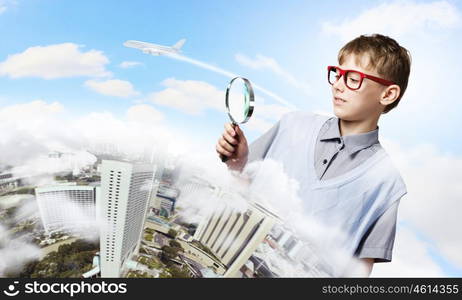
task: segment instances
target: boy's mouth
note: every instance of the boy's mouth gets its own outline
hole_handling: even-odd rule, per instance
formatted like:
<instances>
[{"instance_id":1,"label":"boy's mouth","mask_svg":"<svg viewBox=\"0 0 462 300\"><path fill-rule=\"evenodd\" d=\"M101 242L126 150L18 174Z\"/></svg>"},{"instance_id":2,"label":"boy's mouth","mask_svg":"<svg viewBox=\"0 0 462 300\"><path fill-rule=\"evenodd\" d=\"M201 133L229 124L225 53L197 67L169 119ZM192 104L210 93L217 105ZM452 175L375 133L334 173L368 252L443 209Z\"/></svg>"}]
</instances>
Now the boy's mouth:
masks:
<instances>
[{"instance_id":1,"label":"boy's mouth","mask_svg":"<svg viewBox=\"0 0 462 300\"><path fill-rule=\"evenodd\" d=\"M347 101L343 99L338 97L334 97L334 103L342 103L347 102Z\"/></svg>"}]
</instances>

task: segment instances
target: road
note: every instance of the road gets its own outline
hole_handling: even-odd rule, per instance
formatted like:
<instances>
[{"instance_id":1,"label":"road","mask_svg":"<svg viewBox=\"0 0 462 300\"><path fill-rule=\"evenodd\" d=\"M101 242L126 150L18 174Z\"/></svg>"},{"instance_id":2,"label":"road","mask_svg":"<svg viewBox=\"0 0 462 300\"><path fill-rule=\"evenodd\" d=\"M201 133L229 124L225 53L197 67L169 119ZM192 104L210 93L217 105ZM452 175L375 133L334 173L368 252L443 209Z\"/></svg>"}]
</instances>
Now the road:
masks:
<instances>
[{"instance_id":1,"label":"road","mask_svg":"<svg viewBox=\"0 0 462 300\"><path fill-rule=\"evenodd\" d=\"M69 239L57 242L57 243L41 248L42 254L41 259L51 252L53 251L57 251L60 245L66 244L70 244L77 240L79 238L69 238Z\"/></svg>"}]
</instances>

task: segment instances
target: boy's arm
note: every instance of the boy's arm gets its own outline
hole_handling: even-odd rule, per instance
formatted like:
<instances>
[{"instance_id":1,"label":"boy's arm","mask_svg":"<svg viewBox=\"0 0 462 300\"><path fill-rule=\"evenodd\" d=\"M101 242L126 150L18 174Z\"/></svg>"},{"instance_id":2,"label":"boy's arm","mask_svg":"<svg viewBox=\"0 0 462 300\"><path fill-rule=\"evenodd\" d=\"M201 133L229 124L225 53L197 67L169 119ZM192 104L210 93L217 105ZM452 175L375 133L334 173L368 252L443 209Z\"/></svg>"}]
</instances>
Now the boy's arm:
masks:
<instances>
[{"instance_id":1,"label":"boy's arm","mask_svg":"<svg viewBox=\"0 0 462 300\"><path fill-rule=\"evenodd\" d=\"M363 237L356 251L355 256L360 259L370 259L374 262L391 262L392 258L392 253L396 232L397 211L399 204L399 200L394 203L379 217L375 223L373 223Z\"/></svg>"},{"instance_id":2,"label":"boy's arm","mask_svg":"<svg viewBox=\"0 0 462 300\"><path fill-rule=\"evenodd\" d=\"M372 271L375 260L374 258L362 258L361 261L362 261L365 268L365 272L364 277L369 277Z\"/></svg>"},{"instance_id":3,"label":"boy's arm","mask_svg":"<svg viewBox=\"0 0 462 300\"><path fill-rule=\"evenodd\" d=\"M357 259L352 259L351 261L345 270L345 272L339 277L369 277L373 268L374 260L373 258L361 258L363 259L359 259L359 264Z\"/></svg>"}]
</instances>

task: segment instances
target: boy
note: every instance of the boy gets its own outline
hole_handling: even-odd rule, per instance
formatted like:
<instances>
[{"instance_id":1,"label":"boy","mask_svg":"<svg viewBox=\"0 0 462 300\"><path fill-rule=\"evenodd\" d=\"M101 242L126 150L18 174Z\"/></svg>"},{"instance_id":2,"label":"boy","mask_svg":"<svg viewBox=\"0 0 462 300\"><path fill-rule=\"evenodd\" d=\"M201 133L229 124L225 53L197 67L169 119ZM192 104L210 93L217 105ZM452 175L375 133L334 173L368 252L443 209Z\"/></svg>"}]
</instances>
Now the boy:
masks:
<instances>
[{"instance_id":1,"label":"boy","mask_svg":"<svg viewBox=\"0 0 462 300\"><path fill-rule=\"evenodd\" d=\"M284 115L276 125L252 144L249 149L245 136L237 125L235 129L229 124L225 124L225 131L216 146L216 151L229 158L226 162L229 169L241 171L249 161L264 159L271 159L281 162L287 175L297 180L300 184L299 195L312 215L328 225L340 225L346 232L348 241L344 245L352 255L362 260L367 266L366 276L370 275L374 262L391 262L395 234L397 210L400 199L407 193L403 180L378 140L378 122L381 115L387 113L397 106L407 87L411 61L408 51L391 38L378 34L368 36L363 35L349 42L339 51L338 58L339 66L328 66L328 81L331 85L334 112L336 117L332 118L300 112L294 112Z\"/></svg>"}]
</instances>

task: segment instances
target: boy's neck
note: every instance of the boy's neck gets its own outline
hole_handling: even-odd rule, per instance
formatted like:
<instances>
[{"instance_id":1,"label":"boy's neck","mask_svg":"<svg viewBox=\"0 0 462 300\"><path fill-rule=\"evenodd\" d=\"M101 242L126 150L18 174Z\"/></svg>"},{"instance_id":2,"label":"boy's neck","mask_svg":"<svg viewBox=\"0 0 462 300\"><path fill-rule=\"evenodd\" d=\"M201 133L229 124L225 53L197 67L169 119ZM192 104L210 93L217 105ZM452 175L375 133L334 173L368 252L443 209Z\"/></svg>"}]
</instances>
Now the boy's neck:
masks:
<instances>
[{"instance_id":1,"label":"boy's neck","mask_svg":"<svg viewBox=\"0 0 462 300\"><path fill-rule=\"evenodd\" d=\"M357 134L366 133L377 129L378 119L376 120L374 119L358 121L348 121L340 119L339 120L339 125L340 135L343 136Z\"/></svg>"}]
</instances>

